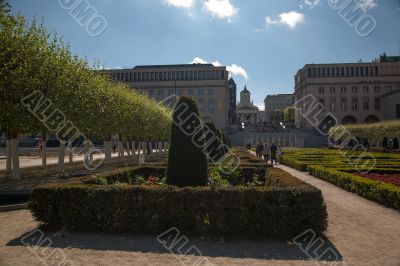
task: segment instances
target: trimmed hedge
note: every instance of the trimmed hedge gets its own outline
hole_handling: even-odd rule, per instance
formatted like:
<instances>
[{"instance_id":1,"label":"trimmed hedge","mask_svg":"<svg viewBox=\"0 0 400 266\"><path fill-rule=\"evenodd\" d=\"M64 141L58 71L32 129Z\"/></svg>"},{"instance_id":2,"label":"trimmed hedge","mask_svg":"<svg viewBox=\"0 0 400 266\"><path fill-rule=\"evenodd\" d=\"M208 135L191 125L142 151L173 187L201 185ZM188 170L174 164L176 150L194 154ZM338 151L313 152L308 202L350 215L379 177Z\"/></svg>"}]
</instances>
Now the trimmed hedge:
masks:
<instances>
[{"instance_id":1,"label":"trimmed hedge","mask_svg":"<svg viewBox=\"0 0 400 266\"><path fill-rule=\"evenodd\" d=\"M246 238L257 239L267 237L292 237L309 229L321 232L327 228L327 215L321 192L310 185L302 184L296 187L223 187L219 188L205 187L190 187L182 188L171 186L144 186L116 185L112 186L86 185L78 184L72 185L52 184L35 188L31 196L29 205L35 218L51 227L58 228L64 227L69 230L77 231L124 232L156 236L172 227L179 228L185 235L206 237L211 238L220 237L241 239Z\"/></svg>"},{"instance_id":2,"label":"trimmed hedge","mask_svg":"<svg viewBox=\"0 0 400 266\"><path fill-rule=\"evenodd\" d=\"M354 175L350 173L342 172L338 170L332 169L326 169L325 167L317 166L310 166L309 168L310 174L334 184L348 191L357 193L359 195L379 203L386 206L400 211L400 187L393 185L377 181L372 180Z\"/></svg>"}]
</instances>

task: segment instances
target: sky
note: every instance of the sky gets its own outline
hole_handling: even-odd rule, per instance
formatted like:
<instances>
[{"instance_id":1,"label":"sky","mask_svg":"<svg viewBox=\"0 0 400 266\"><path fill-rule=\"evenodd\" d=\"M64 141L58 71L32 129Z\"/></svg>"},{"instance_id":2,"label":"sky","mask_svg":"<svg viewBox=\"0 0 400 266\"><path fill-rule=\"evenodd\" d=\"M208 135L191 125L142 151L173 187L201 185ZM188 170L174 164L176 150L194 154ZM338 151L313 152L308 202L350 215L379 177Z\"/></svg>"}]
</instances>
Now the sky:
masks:
<instances>
[{"instance_id":1,"label":"sky","mask_svg":"<svg viewBox=\"0 0 400 266\"><path fill-rule=\"evenodd\" d=\"M60 34L70 43L72 51L82 57L86 57L90 62L99 61L104 68L124 68L150 64L183 64L195 62L203 63L208 62L218 65L226 65L237 84L239 93L246 84L256 105L262 107L266 95L284 93L294 93L294 74L307 63L339 63L356 62L361 59L365 62L371 61L384 52L390 55L400 55L400 0L193 0L8 0L14 12L22 11L28 18L43 18L45 27ZM359 19L350 19L340 14L352 7L359 13ZM79 7L91 8L87 17L79 18Z\"/></svg>"}]
</instances>

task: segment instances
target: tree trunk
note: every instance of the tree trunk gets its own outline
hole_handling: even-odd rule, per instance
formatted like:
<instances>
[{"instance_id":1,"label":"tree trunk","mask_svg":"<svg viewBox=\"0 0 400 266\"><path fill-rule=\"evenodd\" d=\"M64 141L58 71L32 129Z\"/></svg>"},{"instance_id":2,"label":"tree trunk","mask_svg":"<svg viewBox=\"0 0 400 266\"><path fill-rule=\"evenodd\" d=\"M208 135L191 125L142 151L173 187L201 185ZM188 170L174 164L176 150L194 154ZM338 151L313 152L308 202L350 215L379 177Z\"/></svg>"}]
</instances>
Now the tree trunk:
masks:
<instances>
[{"instance_id":1,"label":"tree trunk","mask_svg":"<svg viewBox=\"0 0 400 266\"><path fill-rule=\"evenodd\" d=\"M122 140L119 140L118 145L118 153L119 157L124 157L124 149Z\"/></svg>"},{"instance_id":2,"label":"tree trunk","mask_svg":"<svg viewBox=\"0 0 400 266\"><path fill-rule=\"evenodd\" d=\"M112 141L110 139L106 139L104 142L105 161L107 163L111 163L112 157Z\"/></svg>"},{"instance_id":3,"label":"tree trunk","mask_svg":"<svg viewBox=\"0 0 400 266\"><path fill-rule=\"evenodd\" d=\"M149 149L149 154L151 155L153 152L153 144L151 140L149 143L148 141Z\"/></svg>"},{"instance_id":4,"label":"tree trunk","mask_svg":"<svg viewBox=\"0 0 400 266\"><path fill-rule=\"evenodd\" d=\"M60 141L59 152L58 163L58 167L60 174L61 172L64 177L65 169L64 165L65 155L65 143L64 141Z\"/></svg>"},{"instance_id":5,"label":"tree trunk","mask_svg":"<svg viewBox=\"0 0 400 266\"><path fill-rule=\"evenodd\" d=\"M18 143L18 139L16 138L12 138L11 141L11 148L12 166L12 175L14 179L19 179L20 177L20 167L19 162Z\"/></svg>"},{"instance_id":6,"label":"tree trunk","mask_svg":"<svg viewBox=\"0 0 400 266\"><path fill-rule=\"evenodd\" d=\"M131 152L130 147L130 142L128 141L126 142L127 146L127 155L129 158L131 154L129 153Z\"/></svg>"},{"instance_id":7,"label":"tree trunk","mask_svg":"<svg viewBox=\"0 0 400 266\"><path fill-rule=\"evenodd\" d=\"M42 166L45 167L47 166L46 148L47 144L46 146L47 141L46 143L47 137L46 139L46 134L42 134L42 151L41 155L42 161Z\"/></svg>"},{"instance_id":8,"label":"tree trunk","mask_svg":"<svg viewBox=\"0 0 400 266\"><path fill-rule=\"evenodd\" d=\"M6 143L6 172L9 173L11 172L12 168L12 157L11 144L11 140L8 136L7 138Z\"/></svg>"},{"instance_id":9,"label":"tree trunk","mask_svg":"<svg viewBox=\"0 0 400 266\"><path fill-rule=\"evenodd\" d=\"M69 148L69 163L73 163L73 158L72 145L70 145Z\"/></svg>"},{"instance_id":10,"label":"tree trunk","mask_svg":"<svg viewBox=\"0 0 400 266\"><path fill-rule=\"evenodd\" d=\"M136 146L135 148L136 142L134 141L132 141L132 155L135 156L136 154Z\"/></svg>"}]
</instances>

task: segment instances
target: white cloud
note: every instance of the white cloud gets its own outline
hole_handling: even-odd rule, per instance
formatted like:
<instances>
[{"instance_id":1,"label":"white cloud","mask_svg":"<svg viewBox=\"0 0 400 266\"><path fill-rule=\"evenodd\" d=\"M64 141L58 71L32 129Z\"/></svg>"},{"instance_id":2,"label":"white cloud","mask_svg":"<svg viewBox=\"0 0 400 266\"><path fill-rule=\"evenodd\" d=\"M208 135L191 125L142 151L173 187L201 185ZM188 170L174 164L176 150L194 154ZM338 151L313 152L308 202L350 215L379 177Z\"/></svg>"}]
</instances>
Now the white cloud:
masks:
<instances>
[{"instance_id":1,"label":"white cloud","mask_svg":"<svg viewBox=\"0 0 400 266\"><path fill-rule=\"evenodd\" d=\"M230 65L232 66L227 66L227 70L229 71L231 75L236 76L241 76L245 78L247 80L249 77L247 71L243 68L242 67L235 64Z\"/></svg>"},{"instance_id":2,"label":"white cloud","mask_svg":"<svg viewBox=\"0 0 400 266\"><path fill-rule=\"evenodd\" d=\"M239 13L239 9L233 5L230 1L231 0L205 0L203 8L214 16L215 16L221 19L227 19L229 23L230 22L231 22L233 17L234 17Z\"/></svg>"},{"instance_id":3,"label":"white cloud","mask_svg":"<svg viewBox=\"0 0 400 266\"><path fill-rule=\"evenodd\" d=\"M272 18L274 17L268 16L265 18L267 26L268 25L275 25L279 24L286 25L291 29L296 29L297 25L303 22L305 18L304 14L296 12L297 11L291 11L286 13L282 13L278 16L280 17L276 19Z\"/></svg>"},{"instance_id":4,"label":"white cloud","mask_svg":"<svg viewBox=\"0 0 400 266\"><path fill-rule=\"evenodd\" d=\"M377 0L359 0L360 6L362 9L366 10L371 9L377 6L378 4L377 5Z\"/></svg>"},{"instance_id":5,"label":"white cloud","mask_svg":"<svg viewBox=\"0 0 400 266\"><path fill-rule=\"evenodd\" d=\"M303 0L303 2L300 6L302 9L305 6L310 7L308 8L312 9L319 5L320 4L320 0Z\"/></svg>"},{"instance_id":6,"label":"white cloud","mask_svg":"<svg viewBox=\"0 0 400 266\"><path fill-rule=\"evenodd\" d=\"M195 0L164 0L164 3L169 6L173 6L179 8L190 8L194 6Z\"/></svg>"},{"instance_id":7,"label":"white cloud","mask_svg":"<svg viewBox=\"0 0 400 266\"><path fill-rule=\"evenodd\" d=\"M258 104L255 105L259 108L260 111L265 111L265 104L263 103L260 103Z\"/></svg>"},{"instance_id":8,"label":"white cloud","mask_svg":"<svg viewBox=\"0 0 400 266\"><path fill-rule=\"evenodd\" d=\"M207 64L209 63L201 58L197 57L196 58L195 57L191 63L192 64Z\"/></svg>"},{"instance_id":9,"label":"white cloud","mask_svg":"<svg viewBox=\"0 0 400 266\"><path fill-rule=\"evenodd\" d=\"M229 66L225 66L227 67L227 71L229 71L230 75L235 76L241 76L246 79L250 78L246 70L242 67L235 64L233 64ZM199 57L195 57L191 63L192 64L209 64L210 62ZM223 66L223 64L216 60L210 64L212 64L215 66Z\"/></svg>"}]
</instances>

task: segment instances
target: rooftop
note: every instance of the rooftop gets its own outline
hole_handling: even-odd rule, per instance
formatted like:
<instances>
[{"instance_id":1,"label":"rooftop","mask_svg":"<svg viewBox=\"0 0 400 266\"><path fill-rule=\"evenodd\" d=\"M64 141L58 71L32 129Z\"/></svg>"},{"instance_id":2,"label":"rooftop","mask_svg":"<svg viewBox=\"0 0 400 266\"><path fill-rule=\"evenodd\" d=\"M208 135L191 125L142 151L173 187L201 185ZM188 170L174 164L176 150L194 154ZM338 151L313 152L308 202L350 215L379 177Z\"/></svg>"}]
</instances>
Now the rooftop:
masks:
<instances>
[{"instance_id":1,"label":"rooftop","mask_svg":"<svg viewBox=\"0 0 400 266\"><path fill-rule=\"evenodd\" d=\"M190 68L209 67L217 67L211 64L173 64L171 65L142 65L136 66L132 69L145 69L162 68Z\"/></svg>"}]
</instances>

